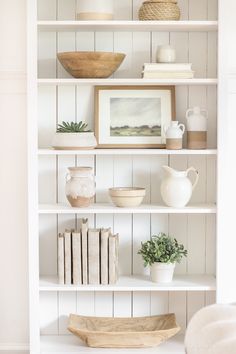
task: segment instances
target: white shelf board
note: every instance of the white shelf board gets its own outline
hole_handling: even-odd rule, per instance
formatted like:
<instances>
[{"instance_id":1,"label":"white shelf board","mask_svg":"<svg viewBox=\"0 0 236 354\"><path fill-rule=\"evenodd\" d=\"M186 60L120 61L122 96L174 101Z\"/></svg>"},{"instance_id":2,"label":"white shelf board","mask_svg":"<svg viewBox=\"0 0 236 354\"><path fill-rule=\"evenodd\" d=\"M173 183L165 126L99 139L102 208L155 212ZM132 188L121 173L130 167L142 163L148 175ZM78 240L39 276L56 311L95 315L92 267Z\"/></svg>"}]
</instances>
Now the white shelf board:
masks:
<instances>
[{"instance_id":1,"label":"white shelf board","mask_svg":"<svg viewBox=\"0 0 236 354\"><path fill-rule=\"evenodd\" d=\"M174 279L171 283L163 284L158 284L151 282L149 276L136 275L131 276L121 276L118 282L114 285L62 285L58 284L57 276L42 276L40 279L40 283L39 290L42 291L109 291L117 291L121 292L132 291L215 291L216 287L216 281L214 275L175 275Z\"/></svg>"},{"instance_id":2,"label":"white shelf board","mask_svg":"<svg viewBox=\"0 0 236 354\"><path fill-rule=\"evenodd\" d=\"M141 86L152 85L168 85L166 86L175 85L181 86L186 85L217 85L218 81L216 78L205 78L183 79L153 79L131 78L123 78L115 79L111 78L103 79L83 79L67 78L69 79L61 78L56 78L52 79L44 78L38 78L38 85L42 86L43 85L61 85L65 86L70 85L106 85L110 86L119 85L137 85Z\"/></svg>"},{"instance_id":3,"label":"white shelf board","mask_svg":"<svg viewBox=\"0 0 236 354\"><path fill-rule=\"evenodd\" d=\"M175 32L182 31L186 32L199 31L203 32L212 31L217 31L218 27L218 21L137 21L115 20L113 21L38 21L38 31L44 31L63 32L67 31L71 32L82 31L100 31L104 32L109 31L109 32L118 31L131 31L129 32L138 31L147 31L149 32L154 31Z\"/></svg>"},{"instance_id":4,"label":"white shelf board","mask_svg":"<svg viewBox=\"0 0 236 354\"><path fill-rule=\"evenodd\" d=\"M48 149L38 149L38 156L45 155L101 155L217 155L217 149L195 150L186 149L178 150L156 149L104 149L82 150L55 150L50 148Z\"/></svg>"},{"instance_id":5,"label":"white shelf board","mask_svg":"<svg viewBox=\"0 0 236 354\"><path fill-rule=\"evenodd\" d=\"M187 206L183 208L174 208L161 205L147 205L143 204L139 207L127 208L120 208L108 203L97 203L85 208L74 208L68 205L62 204L40 204L38 210L39 214L216 214L216 204L196 204Z\"/></svg>"},{"instance_id":6,"label":"white shelf board","mask_svg":"<svg viewBox=\"0 0 236 354\"><path fill-rule=\"evenodd\" d=\"M41 354L57 353L62 354L76 353L81 354L145 354L185 354L184 345L184 335L176 335L166 342L157 347L151 348L140 348L136 349L132 348L127 349L123 348L122 349L100 348L91 348L86 346L79 338L72 335L67 335L55 336L46 335L41 337Z\"/></svg>"}]
</instances>

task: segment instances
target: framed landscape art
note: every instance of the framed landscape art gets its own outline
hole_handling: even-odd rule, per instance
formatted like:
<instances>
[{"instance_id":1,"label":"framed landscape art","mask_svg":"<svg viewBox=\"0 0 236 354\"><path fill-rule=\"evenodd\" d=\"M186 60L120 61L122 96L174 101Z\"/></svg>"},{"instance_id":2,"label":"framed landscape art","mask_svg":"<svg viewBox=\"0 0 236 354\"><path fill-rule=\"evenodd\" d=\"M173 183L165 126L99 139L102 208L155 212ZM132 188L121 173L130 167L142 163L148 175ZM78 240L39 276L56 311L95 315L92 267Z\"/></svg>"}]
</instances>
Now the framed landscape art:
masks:
<instances>
[{"instance_id":1,"label":"framed landscape art","mask_svg":"<svg viewBox=\"0 0 236 354\"><path fill-rule=\"evenodd\" d=\"M168 126L171 121L175 119L175 86L97 86L95 89L95 132L98 143L98 147L103 148L165 148L165 144L164 125Z\"/></svg>"}]
</instances>

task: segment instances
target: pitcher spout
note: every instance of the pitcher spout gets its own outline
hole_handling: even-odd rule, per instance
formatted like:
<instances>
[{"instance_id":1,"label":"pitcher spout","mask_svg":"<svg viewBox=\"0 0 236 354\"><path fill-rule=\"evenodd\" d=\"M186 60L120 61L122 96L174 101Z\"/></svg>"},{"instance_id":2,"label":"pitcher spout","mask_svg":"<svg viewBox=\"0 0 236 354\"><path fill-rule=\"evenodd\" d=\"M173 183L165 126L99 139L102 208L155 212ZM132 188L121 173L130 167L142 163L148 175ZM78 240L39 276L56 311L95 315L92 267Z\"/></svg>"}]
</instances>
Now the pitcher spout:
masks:
<instances>
[{"instance_id":1,"label":"pitcher spout","mask_svg":"<svg viewBox=\"0 0 236 354\"><path fill-rule=\"evenodd\" d=\"M163 170L168 174L170 175L174 175L176 171L172 168L166 165L165 165L161 167L163 168Z\"/></svg>"}]
</instances>

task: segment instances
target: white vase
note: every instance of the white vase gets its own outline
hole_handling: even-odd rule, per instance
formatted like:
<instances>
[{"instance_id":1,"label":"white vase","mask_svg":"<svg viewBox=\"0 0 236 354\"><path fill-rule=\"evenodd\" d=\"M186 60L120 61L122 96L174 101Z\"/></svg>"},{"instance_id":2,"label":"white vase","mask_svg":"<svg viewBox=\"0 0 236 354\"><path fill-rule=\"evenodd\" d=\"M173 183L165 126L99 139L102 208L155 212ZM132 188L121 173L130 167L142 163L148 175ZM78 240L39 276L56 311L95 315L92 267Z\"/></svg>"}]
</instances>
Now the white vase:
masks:
<instances>
[{"instance_id":1,"label":"white vase","mask_svg":"<svg viewBox=\"0 0 236 354\"><path fill-rule=\"evenodd\" d=\"M150 268L151 272L151 278L152 282L159 283L168 283L172 281L175 267L175 263L163 263L157 262L153 264L152 264Z\"/></svg>"},{"instance_id":2,"label":"white vase","mask_svg":"<svg viewBox=\"0 0 236 354\"><path fill-rule=\"evenodd\" d=\"M174 48L169 45L163 45L158 47L156 55L156 61L160 63L174 63L176 59L176 53Z\"/></svg>"},{"instance_id":3,"label":"white vase","mask_svg":"<svg viewBox=\"0 0 236 354\"><path fill-rule=\"evenodd\" d=\"M192 109L187 110L186 114L187 126L187 147L190 149L206 149L207 147L207 119L208 113L206 110L202 109L199 107L195 107Z\"/></svg>"},{"instance_id":4,"label":"white vase","mask_svg":"<svg viewBox=\"0 0 236 354\"><path fill-rule=\"evenodd\" d=\"M55 133L52 143L52 147L56 149L71 150L88 149L92 149L96 147L97 146L97 142L93 132L84 132L80 133Z\"/></svg>"},{"instance_id":5,"label":"white vase","mask_svg":"<svg viewBox=\"0 0 236 354\"><path fill-rule=\"evenodd\" d=\"M166 176L163 180L161 186L161 195L163 200L167 206L177 208L185 207L191 199L192 193L198 183L199 177L198 171L193 167L191 167L185 171L178 171L168 166L163 166L163 168L166 172ZM189 171L193 171L196 175L196 179L193 185L188 177Z\"/></svg>"},{"instance_id":6,"label":"white vase","mask_svg":"<svg viewBox=\"0 0 236 354\"><path fill-rule=\"evenodd\" d=\"M66 185L65 190L67 198L72 207L87 207L93 202L93 198L95 194L95 179L93 173L92 167L68 167L69 172L66 176Z\"/></svg>"},{"instance_id":7,"label":"white vase","mask_svg":"<svg viewBox=\"0 0 236 354\"><path fill-rule=\"evenodd\" d=\"M80 20L112 20L113 18L113 0L77 0L77 19Z\"/></svg>"},{"instance_id":8,"label":"white vase","mask_svg":"<svg viewBox=\"0 0 236 354\"><path fill-rule=\"evenodd\" d=\"M177 150L182 149L182 139L185 131L185 127L184 124L179 124L179 122L177 121L172 121L169 127L164 126L164 130L166 138L166 149L175 150Z\"/></svg>"}]
</instances>

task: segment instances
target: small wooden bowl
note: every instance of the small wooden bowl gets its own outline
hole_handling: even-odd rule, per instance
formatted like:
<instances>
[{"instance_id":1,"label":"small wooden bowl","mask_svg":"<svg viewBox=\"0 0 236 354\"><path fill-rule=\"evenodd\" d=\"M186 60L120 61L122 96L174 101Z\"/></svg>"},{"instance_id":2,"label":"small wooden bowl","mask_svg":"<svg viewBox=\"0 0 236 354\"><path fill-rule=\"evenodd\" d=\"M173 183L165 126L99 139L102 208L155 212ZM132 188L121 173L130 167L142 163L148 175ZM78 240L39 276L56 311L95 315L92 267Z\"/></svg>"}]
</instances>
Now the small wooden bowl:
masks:
<instances>
[{"instance_id":1,"label":"small wooden bowl","mask_svg":"<svg viewBox=\"0 0 236 354\"><path fill-rule=\"evenodd\" d=\"M123 187L119 188L110 188L109 190L109 194L114 204L118 207L135 207L139 206L142 202L146 192L145 188L126 187Z\"/></svg>"},{"instance_id":2,"label":"small wooden bowl","mask_svg":"<svg viewBox=\"0 0 236 354\"><path fill-rule=\"evenodd\" d=\"M105 348L134 348L155 347L173 336L179 332L180 328L176 322L175 314L161 315L148 317L120 318L90 317L70 314L69 321L68 330L80 338L90 347Z\"/></svg>"},{"instance_id":3,"label":"small wooden bowl","mask_svg":"<svg viewBox=\"0 0 236 354\"><path fill-rule=\"evenodd\" d=\"M121 53L105 52L93 52L81 51L79 52L65 52L57 54L58 59L66 71L71 75L76 78L107 78L111 76L119 67L125 58L125 54Z\"/></svg>"}]
</instances>

